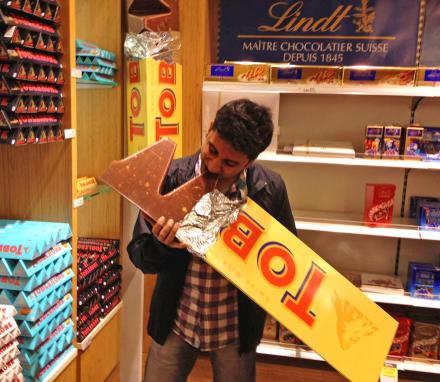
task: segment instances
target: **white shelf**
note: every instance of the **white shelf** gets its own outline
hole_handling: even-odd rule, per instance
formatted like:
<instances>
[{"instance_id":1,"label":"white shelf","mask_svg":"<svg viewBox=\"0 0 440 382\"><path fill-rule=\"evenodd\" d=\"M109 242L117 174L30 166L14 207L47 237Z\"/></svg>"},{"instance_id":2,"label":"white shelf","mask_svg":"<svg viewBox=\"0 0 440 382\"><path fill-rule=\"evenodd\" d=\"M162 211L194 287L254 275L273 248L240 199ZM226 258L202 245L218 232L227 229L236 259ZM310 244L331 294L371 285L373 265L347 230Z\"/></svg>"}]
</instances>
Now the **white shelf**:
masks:
<instances>
[{"instance_id":1,"label":"white shelf","mask_svg":"<svg viewBox=\"0 0 440 382\"><path fill-rule=\"evenodd\" d=\"M56 379L71 362L77 357L77 353L78 353L77 349L72 349L65 354L64 354L59 363L47 376L43 381L44 382L51 382L56 380Z\"/></svg>"},{"instance_id":2,"label":"white shelf","mask_svg":"<svg viewBox=\"0 0 440 382\"><path fill-rule=\"evenodd\" d=\"M404 159L378 159L355 157L357 158L343 158L329 157L307 156L301 156L285 154L281 154L266 152L259 155L258 160L263 161L296 163L313 164L339 165L352 166L381 167L413 169L432 170L440 170L440 161L402 160Z\"/></svg>"},{"instance_id":3,"label":"white shelf","mask_svg":"<svg viewBox=\"0 0 440 382\"><path fill-rule=\"evenodd\" d=\"M262 354L287 357L310 360L323 361L323 358L313 351L311 350L307 350L300 346L276 343L276 342L263 341L257 348L257 353ZM424 362L407 359L403 357L387 357L387 361L395 363L399 370L413 371L437 374L440 374L440 361L433 360Z\"/></svg>"},{"instance_id":4,"label":"white shelf","mask_svg":"<svg viewBox=\"0 0 440 382\"><path fill-rule=\"evenodd\" d=\"M311 94L325 94L336 95L334 94L349 95L398 96L421 97L440 97L440 87L394 87L372 86L324 86L302 85L269 83L250 83L219 81L205 81L203 84L203 91L211 91L216 92L220 91L249 93L247 92L278 93Z\"/></svg>"},{"instance_id":5,"label":"white shelf","mask_svg":"<svg viewBox=\"0 0 440 382\"><path fill-rule=\"evenodd\" d=\"M83 341L77 343L77 348L80 350L84 351L89 347L92 342L93 339L108 323L116 314L118 312L122 309L123 303L122 301L112 309L107 316L103 318L100 322Z\"/></svg>"},{"instance_id":6,"label":"white shelf","mask_svg":"<svg viewBox=\"0 0 440 382\"><path fill-rule=\"evenodd\" d=\"M387 294L368 292L362 292L373 301L377 303L385 303L389 304L410 306L419 307L431 308L436 309L440 309L440 300L433 300L421 298L417 298L406 295Z\"/></svg>"},{"instance_id":7,"label":"white shelf","mask_svg":"<svg viewBox=\"0 0 440 382\"><path fill-rule=\"evenodd\" d=\"M393 217L393 224L386 226L369 227L364 225L362 216L358 214L349 214L332 212L293 210L297 229L302 230L326 232L361 235L424 240L440 241L440 229L432 230L424 230L414 224L414 219Z\"/></svg>"}]
</instances>

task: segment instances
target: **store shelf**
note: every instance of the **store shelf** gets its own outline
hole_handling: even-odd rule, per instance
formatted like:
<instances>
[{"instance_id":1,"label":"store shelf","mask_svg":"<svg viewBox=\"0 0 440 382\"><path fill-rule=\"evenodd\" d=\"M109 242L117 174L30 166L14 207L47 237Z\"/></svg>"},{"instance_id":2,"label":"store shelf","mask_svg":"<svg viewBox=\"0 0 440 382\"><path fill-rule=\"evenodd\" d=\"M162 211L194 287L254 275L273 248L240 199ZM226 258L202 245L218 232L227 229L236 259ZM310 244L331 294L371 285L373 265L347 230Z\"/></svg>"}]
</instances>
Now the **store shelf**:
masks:
<instances>
[{"instance_id":1,"label":"store shelf","mask_svg":"<svg viewBox=\"0 0 440 382\"><path fill-rule=\"evenodd\" d=\"M362 292L373 301L377 303L384 303L389 304L410 306L419 307L431 308L436 309L440 309L440 300L433 300L421 298L417 298L406 295L386 294L367 292Z\"/></svg>"},{"instance_id":2,"label":"store shelf","mask_svg":"<svg viewBox=\"0 0 440 382\"><path fill-rule=\"evenodd\" d=\"M302 230L326 232L361 235L387 237L412 239L440 241L440 229L426 230L422 229L414 224L414 219L393 217L393 224L374 227L369 227L364 225L362 216L358 214L314 211L293 210L297 229Z\"/></svg>"},{"instance_id":3,"label":"store shelf","mask_svg":"<svg viewBox=\"0 0 440 382\"><path fill-rule=\"evenodd\" d=\"M257 353L262 354L287 357L310 360L323 361L323 358L313 351L309 350L302 346L283 344L275 342L263 341L257 348ZM413 371L437 374L440 374L440 361L416 361L403 357L393 357L387 357L387 362L391 362L395 364L399 370Z\"/></svg>"},{"instance_id":4,"label":"store shelf","mask_svg":"<svg viewBox=\"0 0 440 382\"><path fill-rule=\"evenodd\" d=\"M430 97L440 97L440 87L396 87L374 86L318 86L308 85L278 84L252 83L217 81L205 81L203 85L203 91L214 91L248 93L248 92L259 93L283 93L304 94L357 95L388 96Z\"/></svg>"},{"instance_id":5,"label":"store shelf","mask_svg":"<svg viewBox=\"0 0 440 382\"><path fill-rule=\"evenodd\" d=\"M73 207L76 208L80 207L80 206L84 205L85 202L91 199L96 196L109 192L112 190L109 186L105 185L99 185L94 188L88 192L83 194L79 194L77 198L73 200Z\"/></svg>"},{"instance_id":6,"label":"store shelf","mask_svg":"<svg viewBox=\"0 0 440 382\"><path fill-rule=\"evenodd\" d=\"M57 366L51 371L43 381L44 382L51 382L56 380L56 379L71 362L76 358L78 353L77 349L72 349L64 355Z\"/></svg>"},{"instance_id":7,"label":"store shelf","mask_svg":"<svg viewBox=\"0 0 440 382\"><path fill-rule=\"evenodd\" d=\"M93 338L97 336L97 335L107 324L116 314L118 312L122 309L123 303L122 301L117 305L109 312L107 316L103 318L100 322L92 331L82 342L78 342L76 347L80 350L84 351L89 347L92 342Z\"/></svg>"},{"instance_id":8,"label":"store shelf","mask_svg":"<svg viewBox=\"0 0 440 382\"><path fill-rule=\"evenodd\" d=\"M404 159L381 159L363 158L361 154L357 154L357 158L343 158L329 157L307 156L302 156L264 152L257 159L261 161L282 162L296 163L313 164L340 165L349 166L383 167L412 169L433 170L440 170L440 161L402 160Z\"/></svg>"},{"instance_id":9,"label":"store shelf","mask_svg":"<svg viewBox=\"0 0 440 382\"><path fill-rule=\"evenodd\" d=\"M117 85L108 84L104 84L97 82L85 81L81 80L77 80L77 89L98 89L113 88L117 86Z\"/></svg>"}]
</instances>

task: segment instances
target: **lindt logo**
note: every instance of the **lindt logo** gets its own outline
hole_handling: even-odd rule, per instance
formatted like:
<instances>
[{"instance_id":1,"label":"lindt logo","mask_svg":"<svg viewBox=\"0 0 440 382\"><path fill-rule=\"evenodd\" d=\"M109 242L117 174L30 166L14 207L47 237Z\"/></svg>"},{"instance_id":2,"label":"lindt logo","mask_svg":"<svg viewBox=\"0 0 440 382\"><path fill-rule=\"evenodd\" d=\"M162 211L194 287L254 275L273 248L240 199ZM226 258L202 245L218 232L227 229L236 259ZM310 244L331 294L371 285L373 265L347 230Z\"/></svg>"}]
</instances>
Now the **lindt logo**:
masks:
<instances>
[{"instance_id":1,"label":"lindt logo","mask_svg":"<svg viewBox=\"0 0 440 382\"><path fill-rule=\"evenodd\" d=\"M260 25L257 29L261 32L323 32L336 32L341 28L341 24L346 20L351 20L356 27L356 32L370 33L374 32L373 26L376 15L374 7L369 6L369 0L361 0L359 6L347 5L340 5L335 8L329 16L316 18L316 17L303 15L304 1L297 1L293 2L285 1L279 1L272 4L267 11L269 17L274 20L273 25Z\"/></svg>"},{"instance_id":2,"label":"lindt logo","mask_svg":"<svg viewBox=\"0 0 440 382\"><path fill-rule=\"evenodd\" d=\"M224 65L218 66L212 66L211 69L211 75L214 76L233 76L234 72L234 67L231 65L226 66Z\"/></svg>"}]
</instances>

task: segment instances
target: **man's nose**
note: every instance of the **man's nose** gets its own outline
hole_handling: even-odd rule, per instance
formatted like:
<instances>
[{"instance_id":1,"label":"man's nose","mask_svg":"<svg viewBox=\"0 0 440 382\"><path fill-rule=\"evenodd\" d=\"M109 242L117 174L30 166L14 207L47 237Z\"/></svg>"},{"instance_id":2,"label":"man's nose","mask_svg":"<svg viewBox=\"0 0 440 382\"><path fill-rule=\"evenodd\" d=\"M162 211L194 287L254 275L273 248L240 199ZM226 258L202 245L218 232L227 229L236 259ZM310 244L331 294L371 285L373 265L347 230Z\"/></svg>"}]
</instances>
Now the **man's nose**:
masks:
<instances>
[{"instance_id":1,"label":"man's nose","mask_svg":"<svg viewBox=\"0 0 440 382\"><path fill-rule=\"evenodd\" d=\"M216 159L213 159L209 162L208 167L209 172L216 174L221 174L222 168L222 164L220 160Z\"/></svg>"}]
</instances>

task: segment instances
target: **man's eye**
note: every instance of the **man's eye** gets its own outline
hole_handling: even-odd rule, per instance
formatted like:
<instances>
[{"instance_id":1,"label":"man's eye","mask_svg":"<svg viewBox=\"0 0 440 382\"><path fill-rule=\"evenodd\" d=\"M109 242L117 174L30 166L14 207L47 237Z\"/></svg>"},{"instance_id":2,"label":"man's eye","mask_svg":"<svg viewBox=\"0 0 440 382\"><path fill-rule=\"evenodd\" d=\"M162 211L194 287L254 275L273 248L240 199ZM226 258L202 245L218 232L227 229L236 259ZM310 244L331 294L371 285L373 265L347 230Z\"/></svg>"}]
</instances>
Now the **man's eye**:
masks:
<instances>
[{"instance_id":1,"label":"man's eye","mask_svg":"<svg viewBox=\"0 0 440 382\"><path fill-rule=\"evenodd\" d=\"M209 150L211 154L216 154L217 152L217 151L213 146L209 146Z\"/></svg>"}]
</instances>

